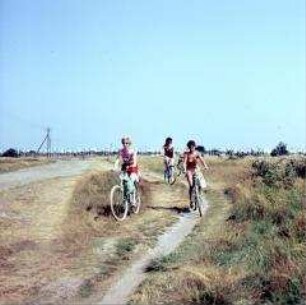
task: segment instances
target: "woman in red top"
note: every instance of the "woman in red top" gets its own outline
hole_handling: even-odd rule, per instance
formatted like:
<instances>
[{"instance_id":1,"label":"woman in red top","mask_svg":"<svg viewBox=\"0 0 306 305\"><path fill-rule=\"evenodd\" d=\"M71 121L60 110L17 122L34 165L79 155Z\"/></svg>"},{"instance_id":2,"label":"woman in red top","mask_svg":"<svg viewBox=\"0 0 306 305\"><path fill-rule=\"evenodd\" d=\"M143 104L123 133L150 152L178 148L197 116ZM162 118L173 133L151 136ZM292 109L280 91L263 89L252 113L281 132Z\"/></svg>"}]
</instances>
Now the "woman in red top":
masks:
<instances>
[{"instance_id":1,"label":"woman in red top","mask_svg":"<svg viewBox=\"0 0 306 305\"><path fill-rule=\"evenodd\" d=\"M130 137L126 136L121 139L122 147L119 151L117 159L115 164L115 168L118 168L119 162L121 165L121 172L125 172L129 175L133 182L139 183L139 171L137 163L137 154L136 152L131 146L132 143Z\"/></svg>"},{"instance_id":2,"label":"woman in red top","mask_svg":"<svg viewBox=\"0 0 306 305\"><path fill-rule=\"evenodd\" d=\"M203 166L206 170L208 167L204 159L203 159L198 151L196 151L196 145L195 141L191 140L187 143L188 150L185 154L184 162L184 166L186 173L187 180L189 185L189 193L190 199L191 201L192 188L193 180L192 178L197 169L199 164Z\"/></svg>"}]
</instances>

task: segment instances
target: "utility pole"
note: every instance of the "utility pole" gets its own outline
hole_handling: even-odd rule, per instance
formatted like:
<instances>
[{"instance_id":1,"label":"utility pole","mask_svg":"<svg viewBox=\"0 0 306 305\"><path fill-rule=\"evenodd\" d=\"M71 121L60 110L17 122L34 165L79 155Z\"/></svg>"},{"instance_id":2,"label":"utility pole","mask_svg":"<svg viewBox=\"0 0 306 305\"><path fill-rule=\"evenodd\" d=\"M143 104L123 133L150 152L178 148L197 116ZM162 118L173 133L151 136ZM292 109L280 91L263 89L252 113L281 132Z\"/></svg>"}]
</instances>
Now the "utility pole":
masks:
<instances>
[{"instance_id":1,"label":"utility pole","mask_svg":"<svg viewBox=\"0 0 306 305\"><path fill-rule=\"evenodd\" d=\"M47 133L45 137L42 142L37 151L37 155L38 154L40 150L45 143L47 143L47 157L50 157L51 155L51 139L50 132L51 134L51 130L48 126L47 131Z\"/></svg>"},{"instance_id":2,"label":"utility pole","mask_svg":"<svg viewBox=\"0 0 306 305\"><path fill-rule=\"evenodd\" d=\"M51 130L48 126L47 131L47 157L51 157L51 138L50 134Z\"/></svg>"}]
</instances>

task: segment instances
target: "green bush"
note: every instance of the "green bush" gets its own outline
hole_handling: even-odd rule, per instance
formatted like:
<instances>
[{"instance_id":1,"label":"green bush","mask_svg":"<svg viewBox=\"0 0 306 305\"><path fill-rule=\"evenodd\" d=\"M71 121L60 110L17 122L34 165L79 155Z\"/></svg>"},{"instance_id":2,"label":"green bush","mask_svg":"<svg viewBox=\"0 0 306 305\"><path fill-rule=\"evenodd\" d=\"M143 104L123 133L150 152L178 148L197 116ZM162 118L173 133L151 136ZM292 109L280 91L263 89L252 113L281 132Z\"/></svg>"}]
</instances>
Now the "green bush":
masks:
<instances>
[{"instance_id":1,"label":"green bush","mask_svg":"<svg viewBox=\"0 0 306 305\"><path fill-rule=\"evenodd\" d=\"M271 156L279 156L288 155L289 153L288 148L287 150L287 145L285 143L281 142L279 142L279 143L271 152Z\"/></svg>"}]
</instances>

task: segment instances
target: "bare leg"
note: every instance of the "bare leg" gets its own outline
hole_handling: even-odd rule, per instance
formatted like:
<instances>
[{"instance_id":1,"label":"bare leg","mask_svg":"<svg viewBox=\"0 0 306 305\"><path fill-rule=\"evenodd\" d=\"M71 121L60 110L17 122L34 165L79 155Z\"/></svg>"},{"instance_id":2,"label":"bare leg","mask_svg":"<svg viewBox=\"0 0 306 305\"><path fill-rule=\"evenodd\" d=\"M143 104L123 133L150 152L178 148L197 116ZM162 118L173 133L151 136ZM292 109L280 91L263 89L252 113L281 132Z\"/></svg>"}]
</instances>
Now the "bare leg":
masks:
<instances>
[{"instance_id":1,"label":"bare leg","mask_svg":"<svg viewBox=\"0 0 306 305\"><path fill-rule=\"evenodd\" d=\"M192 191L192 186L193 188L192 183L193 185L192 177L193 173L191 171L187 171L186 174L187 180L189 187L189 198L191 203Z\"/></svg>"}]
</instances>

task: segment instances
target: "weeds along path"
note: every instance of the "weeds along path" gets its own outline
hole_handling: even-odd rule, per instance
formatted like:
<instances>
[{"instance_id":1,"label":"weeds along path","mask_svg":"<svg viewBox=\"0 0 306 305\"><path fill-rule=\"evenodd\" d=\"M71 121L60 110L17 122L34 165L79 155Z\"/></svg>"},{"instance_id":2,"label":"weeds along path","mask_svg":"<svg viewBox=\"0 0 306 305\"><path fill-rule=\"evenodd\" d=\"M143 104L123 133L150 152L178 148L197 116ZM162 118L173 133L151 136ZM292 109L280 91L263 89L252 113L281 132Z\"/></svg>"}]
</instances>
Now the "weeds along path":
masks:
<instances>
[{"instance_id":1,"label":"weeds along path","mask_svg":"<svg viewBox=\"0 0 306 305\"><path fill-rule=\"evenodd\" d=\"M103 305L110 304L126 304L128 301L130 296L145 278L146 269L152 260L169 254L176 249L177 246L190 234L200 218L199 217L198 211L194 212L183 212L178 215L178 220L161 235L158 238L157 243L154 248L153 248L133 262L131 266L121 274L117 275L113 282L114 284L104 296L102 300L99 304ZM156 189L156 195L155 200L159 201L161 206L167 207L171 201L175 201L179 198L175 198L175 190L178 186L169 187L166 193L162 187ZM161 178L158 174L144 170L143 174L144 178L154 183L161 182ZM206 212L208 205L206 200L205 203L205 212Z\"/></svg>"}]
</instances>

